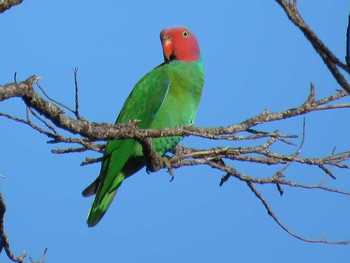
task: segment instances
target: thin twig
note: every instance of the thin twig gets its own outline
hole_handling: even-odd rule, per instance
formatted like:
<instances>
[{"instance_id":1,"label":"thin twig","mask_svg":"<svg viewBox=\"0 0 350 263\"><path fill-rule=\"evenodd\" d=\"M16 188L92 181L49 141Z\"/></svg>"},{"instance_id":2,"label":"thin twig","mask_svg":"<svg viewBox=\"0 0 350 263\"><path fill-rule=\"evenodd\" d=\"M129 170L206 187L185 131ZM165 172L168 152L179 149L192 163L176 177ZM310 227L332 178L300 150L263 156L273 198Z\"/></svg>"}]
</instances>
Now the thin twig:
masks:
<instances>
[{"instance_id":1,"label":"thin twig","mask_svg":"<svg viewBox=\"0 0 350 263\"><path fill-rule=\"evenodd\" d=\"M315 243L336 244L338 244L345 245L350 243L350 240L333 241L327 240L326 240L322 237L321 237L317 239L309 239L294 233L280 221L268 203L258 190L255 187L252 182L248 181L246 182L248 186L255 195L262 203L268 213L279 226L286 232L290 235L298 239L306 242Z\"/></svg>"},{"instance_id":2,"label":"thin twig","mask_svg":"<svg viewBox=\"0 0 350 263\"><path fill-rule=\"evenodd\" d=\"M28 107L27 109L29 109L30 113L41 122L49 129L53 132L54 135L58 135L59 134L55 127L49 123L43 118L38 114L33 109ZM39 129L39 132L46 134L46 133L53 134L42 129L37 126L36 127ZM29 118L28 121L31 124L33 124L30 120ZM50 137L52 136L47 135Z\"/></svg>"},{"instance_id":3,"label":"thin twig","mask_svg":"<svg viewBox=\"0 0 350 263\"><path fill-rule=\"evenodd\" d=\"M87 165L101 162L103 158L102 157L96 158L90 158L86 157L86 158L83 162L82 161L80 165L83 166Z\"/></svg>"},{"instance_id":4,"label":"thin twig","mask_svg":"<svg viewBox=\"0 0 350 263\"><path fill-rule=\"evenodd\" d=\"M295 152L290 155L293 157L298 157L304 144L305 140L305 133L306 135L305 129L306 131L305 127L306 125L305 118L303 119L302 134L301 141L299 146L295 151ZM279 170L276 172L275 176L279 177L284 176L284 171L291 165L293 161L291 161L289 162ZM277 185L279 191L281 195L283 194L283 190L281 189L279 185Z\"/></svg>"},{"instance_id":5,"label":"thin twig","mask_svg":"<svg viewBox=\"0 0 350 263\"><path fill-rule=\"evenodd\" d=\"M350 13L348 17L348 22L346 36L346 56L345 58L348 68L350 68Z\"/></svg>"},{"instance_id":6,"label":"thin twig","mask_svg":"<svg viewBox=\"0 0 350 263\"><path fill-rule=\"evenodd\" d=\"M30 257L29 258L31 262L32 263L43 263L45 259L47 251L47 248L45 248L42 256L38 261L36 261Z\"/></svg>"},{"instance_id":7,"label":"thin twig","mask_svg":"<svg viewBox=\"0 0 350 263\"><path fill-rule=\"evenodd\" d=\"M36 84L38 87L42 92L47 99L52 102L56 104L69 111L73 113L75 113L74 110L73 110L69 107L58 101L50 97L41 86L38 82Z\"/></svg>"},{"instance_id":8,"label":"thin twig","mask_svg":"<svg viewBox=\"0 0 350 263\"><path fill-rule=\"evenodd\" d=\"M28 113L27 114L27 119L25 119L19 118L5 113L1 113L0 111L0 116L3 117L7 118L16 122L18 122L27 125L33 129L39 132L40 133L44 134L49 137L52 138L56 136L50 132L45 130L34 124L30 121L30 118L28 121ZM28 112L30 111L26 108L26 112Z\"/></svg>"},{"instance_id":9,"label":"thin twig","mask_svg":"<svg viewBox=\"0 0 350 263\"><path fill-rule=\"evenodd\" d=\"M78 69L76 66L73 70L74 79L75 93L75 110L74 112L77 119L82 119L79 113L79 103L78 88L78 84L77 77Z\"/></svg>"}]
</instances>

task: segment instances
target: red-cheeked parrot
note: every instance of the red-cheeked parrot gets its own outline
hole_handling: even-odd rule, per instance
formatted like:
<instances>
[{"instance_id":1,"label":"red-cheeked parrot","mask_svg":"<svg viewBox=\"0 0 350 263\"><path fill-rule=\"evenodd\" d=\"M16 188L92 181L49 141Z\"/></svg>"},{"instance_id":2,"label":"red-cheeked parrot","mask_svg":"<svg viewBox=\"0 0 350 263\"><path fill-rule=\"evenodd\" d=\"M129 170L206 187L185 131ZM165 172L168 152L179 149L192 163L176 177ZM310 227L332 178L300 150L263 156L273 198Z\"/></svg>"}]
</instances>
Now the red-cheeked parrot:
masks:
<instances>
[{"instance_id":1,"label":"red-cheeked parrot","mask_svg":"<svg viewBox=\"0 0 350 263\"><path fill-rule=\"evenodd\" d=\"M189 124L193 123L202 91L203 83L203 71L198 43L194 34L184 26L166 28L160 32L160 37L164 58L164 62L143 76L136 84L124 104L117 118L116 123L123 123L133 120L138 120L137 127L142 128L162 128ZM124 179L133 174L145 166L141 145L137 141L130 139L124 140L109 140L106 145L101 167L100 174L96 180L82 192L85 197L96 194L87 218L87 223L89 227L95 226L101 219L107 210ZM152 139L152 147L158 154L163 155L178 143L181 137L175 136Z\"/></svg>"}]
</instances>

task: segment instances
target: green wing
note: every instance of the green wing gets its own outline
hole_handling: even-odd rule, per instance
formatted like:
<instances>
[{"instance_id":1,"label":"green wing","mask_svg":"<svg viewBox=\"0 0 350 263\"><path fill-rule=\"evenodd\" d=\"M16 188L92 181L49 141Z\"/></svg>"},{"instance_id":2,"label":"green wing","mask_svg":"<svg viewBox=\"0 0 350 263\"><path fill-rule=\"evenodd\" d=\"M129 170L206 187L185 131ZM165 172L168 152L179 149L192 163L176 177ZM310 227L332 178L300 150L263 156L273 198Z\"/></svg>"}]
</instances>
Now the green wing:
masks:
<instances>
[{"instance_id":1,"label":"green wing","mask_svg":"<svg viewBox=\"0 0 350 263\"><path fill-rule=\"evenodd\" d=\"M99 178L94 182L98 184L95 198L89 212L87 221L89 226L93 226L97 224L103 216L113 199L118 188L126 176L135 172L140 169L142 165L137 157L137 142L133 140L128 139L126 140L111 140L107 142L104 154ZM116 123L121 123L136 119L140 121L137 125L140 128L148 128L152 122L164 101L170 86L170 81L162 65L161 65L148 73L137 82L124 104L122 109L118 116Z\"/></svg>"},{"instance_id":2,"label":"green wing","mask_svg":"<svg viewBox=\"0 0 350 263\"><path fill-rule=\"evenodd\" d=\"M121 123L126 122L132 119L137 119L141 121L136 125L140 128L148 128L153 120L158 111L163 103L170 86L170 81L162 64L148 73L142 78L137 82L132 91L126 100L117 118L116 123Z\"/></svg>"}]
</instances>

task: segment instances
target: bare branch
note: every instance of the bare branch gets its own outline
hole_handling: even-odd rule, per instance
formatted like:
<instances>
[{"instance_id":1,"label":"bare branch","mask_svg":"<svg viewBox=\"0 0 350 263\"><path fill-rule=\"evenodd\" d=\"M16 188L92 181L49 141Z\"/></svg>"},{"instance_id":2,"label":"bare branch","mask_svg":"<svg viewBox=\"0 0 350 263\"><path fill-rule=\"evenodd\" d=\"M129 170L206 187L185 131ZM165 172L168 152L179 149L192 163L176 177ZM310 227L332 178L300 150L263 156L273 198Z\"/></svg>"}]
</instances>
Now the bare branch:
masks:
<instances>
[{"instance_id":1,"label":"bare branch","mask_svg":"<svg viewBox=\"0 0 350 263\"><path fill-rule=\"evenodd\" d=\"M243 138L234 136L235 133L246 131L260 124L303 115L316 110L318 106L340 99L348 95L348 93L341 91L317 101L313 101L312 88L309 97L304 103L298 107L288 109L284 111L270 113L267 110L238 124L234 124L224 127L223 126L211 128L202 128L191 126L179 126L170 128L158 129L139 129L130 123L126 123L113 125L105 123L97 123L79 119L75 119L65 114L64 111L51 102L40 97L32 88L32 84L38 79L35 75L26 80L18 83L11 83L0 87L0 101L16 97L21 97L27 106L34 109L58 127L70 132L74 134L78 134L90 140L125 139L136 139L148 137L152 138L169 136L187 136L192 135L212 139L227 139L234 140ZM261 137L267 136L267 133L258 135Z\"/></svg>"},{"instance_id":2,"label":"bare branch","mask_svg":"<svg viewBox=\"0 0 350 263\"><path fill-rule=\"evenodd\" d=\"M32 109L28 107L27 108L27 112L29 111L32 115L42 123L49 129L53 132L54 133L52 133L40 128L40 127L35 125L31 122L28 113L27 116L27 121L30 126L35 126L34 130L35 129L41 133L45 134L49 137L55 137L58 133L54 126L53 126L50 124L43 118L39 115Z\"/></svg>"},{"instance_id":3,"label":"bare branch","mask_svg":"<svg viewBox=\"0 0 350 263\"><path fill-rule=\"evenodd\" d=\"M350 68L350 14L348 17L348 22L346 36L346 56L345 58L348 68Z\"/></svg>"},{"instance_id":4,"label":"bare branch","mask_svg":"<svg viewBox=\"0 0 350 263\"><path fill-rule=\"evenodd\" d=\"M22 118L1 112L0 116L26 125L50 138L48 143L70 145L74 147L51 149L55 154L78 153L89 151L103 152L105 144L96 142L114 139L134 139L142 146L144 162L148 172L154 172L165 168L174 177L173 169L185 166L206 165L223 173L220 182L220 187L230 178L245 182L249 188L261 202L274 221L286 232L296 238L308 242L334 244L349 244L350 240L330 241L323 238L309 239L294 233L280 221L264 197L256 188L257 184L263 185L268 184L276 186L281 196L285 187L295 187L307 189L317 189L332 193L350 196L350 191L335 188L326 186L326 177L335 179L336 169L349 169L347 162L350 158L350 151L335 153L334 149L329 156L303 157L301 152L306 136L306 127L304 119L301 137L301 142L297 145L294 139L299 138L297 134L280 133L278 130L266 131L259 129L258 125L306 115L311 112L341 109L350 109L350 103L337 103L336 101L349 95L350 87L340 69L350 73L348 51L346 59L347 65L337 58L306 24L297 9L296 1L275 0L283 9L289 18L302 32L322 59L333 76L343 89L323 98L317 99L314 84L310 83L309 94L305 101L298 106L271 113L268 109L239 123L209 128L196 127L189 125L158 129L139 129L135 120L120 124L97 123L86 120L79 113L79 92L77 76L78 68L73 68L75 95L75 105L74 110L51 98L40 85L36 76L32 76L18 83L15 76L15 82L0 86L0 102L14 98L21 98L26 108L26 116ZM178 145L171 150L172 156L161 156L152 148L152 138L168 136L195 136L207 139L218 140L224 140L229 143L236 141L240 142L240 147L215 147L207 149L190 148ZM324 175L324 180L317 180L318 184L310 185L288 180L286 171L295 163L312 167L320 174ZM241 162L269 165L275 169L271 176L266 177L242 173L234 164ZM273 148L281 143L287 145L291 150L287 153L280 153ZM100 162L102 158L87 158L80 165L85 165ZM25 251L21 256L15 257L9 249L8 256L22 263L25 256ZM7 240L1 221L1 229L3 234L1 238L2 246L6 249ZM2 198L0 204L0 215L2 221L6 206L1 207ZM35 83L42 92L38 92L32 87ZM0 13L3 2L17 2L15 1L0 1ZM43 262L46 252L38 262Z\"/></svg>"},{"instance_id":5,"label":"bare branch","mask_svg":"<svg viewBox=\"0 0 350 263\"><path fill-rule=\"evenodd\" d=\"M87 157L81 164L81 166L83 166L96 163L101 162L103 158L102 157L98 158L89 158Z\"/></svg>"},{"instance_id":6,"label":"bare branch","mask_svg":"<svg viewBox=\"0 0 350 263\"><path fill-rule=\"evenodd\" d=\"M78 68L74 68L73 71L74 78L75 94L75 109L74 113L77 119L82 119L82 118L79 113L79 104L78 87L78 83L77 78Z\"/></svg>"},{"instance_id":7,"label":"bare branch","mask_svg":"<svg viewBox=\"0 0 350 263\"><path fill-rule=\"evenodd\" d=\"M47 250L47 249L46 247L43 253L43 256L37 261L36 261L30 257L29 258L31 262L32 263L43 263L46 256Z\"/></svg>"},{"instance_id":8,"label":"bare branch","mask_svg":"<svg viewBox=\"0 0 350 263\"><path fill-rule=\"evenodd\" d=\"M73 113L74 113L76 112L69 107L65 105L50 97L37 81L35 83L47 99L55 104L58 104L56 105L60 106L65 109Z\"/></svg>"},{"instance_id":9,"label":"bare branch","mask_svg":"<svg viewBox=\"0 0 350 263\"><path fill-rule=\"evenodd\" d=\"M279 192L283 193L282 185L312 189L320 189L331 192L337 193L338 190L319 185L311 186L285 180L282 172L293 163L299 163L313 166L330 176L334 176L327 165L340 168L349 168L343 163L350 158L350 151L338 154L333 153L329 156L312 158L299 156L305 137L305 126L304 124L302 142L293 154L281 154L270 150L271 146L279 142L285 143L292 146L296 144L286 140L297 138L297 135L281 134L276 130L272 131L262 131L254 127L260 124L304 115L313 111L343 108L350 108L350 105L338 104L330 104L349 95L346 91L342 90L315 101L315 88L311 82L309 96L300 106L277 112L271 112L267 110L240 123L212 128L203 128L191 126L182 126L160 129L137 129L137 121L133 120L127 123L112 125L111 124L90 122L82 118L77 112L77 102L75 111L70 111L75 117L68 116L61 108L62 104L50 98L46 100L33 90L33 83L37 82L37 77L33 76L19 83L11 83L0 87L0 101L18 97L22 98L27 108L27 119L20 119L1 112L0 116L26 124L51 138L50 143L73 143L81 146L62 149L53 149L52 152L61 154L83 152L90 150L99 152L103 151L104 144L96 144L96 140L119 139L136 139L142 146L148 171L153 172L163 168L168 169L169 173L174 176L173 169L184 166L207 165L225 173L220 182L220 186L231 177L247 182L261 184L271 184L276 185ZM209 139L233 141L231 140L244 141L262 139L266 139L265 143L255 146L225 147L218 147L210 149L199 149L180 147L175 148L170 158L160 156L152 149L151 138L167 136L188 136L191 135ZM272 177L256 177L242 173L233 167L226 165L225 160L256 163L268 165L285 165L285 167L279 170ZM46 128L44 129L33 123L30 118L30 113ZM99 162L101 158L95 159L86 159L81 165ZM68 131L74 137L66 137L61 134L59 128Z\"/></svg>"},{"instance_id":10,"label":"bare branch","mask_svg":"<svg viewBox=\"0 0 350 263\"><path fill-rule=\"evenodd\" d=\"M48 136L49 137L54 137L55 135L49 132L34 124L28 118L28 113L27 115L27 119L24 119L16 117L13 116L5 113L1 113L0 111L0 117L4 117L14 121L17 122L28 125L28 126L37 131Z\"/></svg>"},{"instance_id":11,"label":"bare branch","mask_svg":"<svg viewBox=\"0 0 350 263\"><path fill-rule=\"evenodd\" d=\"M259 200L261 201L268 213L279 226L290 235L298 239L306 242L315 243L335 244L339 244L343 245L348 244L350 243L350 240L332 241L327 240L325 239L321 236L320 238L316 239L311 239L303 237L293 232L280 221L268 203L258 190L255 187L252 182L247 181L248 186Z\"/></svg>"},{"instance_id":12,"label":"bare branch","mask_svg":"<svg viewBox=\"0 0 350 263\"><path fill-rule=\"evenodd\" d=\"M297 9L296 0L291 1L281 0L275 0L283 9L287 15L290 20L302 31L305 36L309 41L317 53L319 54L329 70L337 81L341 87L349 93L350 93L350 86L343 75L340 72L337 66L341 68L350 74L350 70L348 66L340 61L327 47L317 36L304 21Z\"/></svg>"},{"instance_id":13,"label":"bare branch","mask_svg":"<svg viewBox=\"0 0 350 263\"><path fill-rule=\"evenodd\" d=\"M19 256L15 256L13 252L12 252L10 248L9 241L5 232L4 227L4 216L6 209L5 203L3 199L1 192L0 194L0 239L1 244L0 245L0 253L3 248L4 248L5 251L9 259L10 259L15 262L22 263L24 263L24 259L26 256L26 252L23 250L22 254Z\"/></svg>"},{"instance_id":14,"label":"bare branch","mask_svg":"<svg viewBox=\"0 0 350 263\"><path fill-rule=\"evenodd\" d=\"M7 10L11 8L13 6L21 4L23 0L1 0L0 3L0 13L2 13Z\"/></svg>"}]
</instances>

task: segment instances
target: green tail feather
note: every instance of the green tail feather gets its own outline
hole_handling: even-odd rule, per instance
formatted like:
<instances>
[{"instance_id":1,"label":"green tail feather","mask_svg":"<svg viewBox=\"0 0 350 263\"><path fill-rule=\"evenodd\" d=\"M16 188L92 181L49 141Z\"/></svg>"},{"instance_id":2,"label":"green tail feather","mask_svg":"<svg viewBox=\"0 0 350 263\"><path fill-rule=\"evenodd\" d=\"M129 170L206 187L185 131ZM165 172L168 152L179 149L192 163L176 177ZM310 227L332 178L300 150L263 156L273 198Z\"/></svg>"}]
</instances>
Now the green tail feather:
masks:
<instances>
[{"instance_id":1,"label":"green tail feather","mask_svg":"<svg viewBox=\"0 0 350 263\"><path fill-rule=\"evenodd\" d=\"M93 227L98 224L98 223L102 218L106 212L113 200L117 191L119 188L122 182L120 182L119 186L114 190L108 194L104 196L102 200L97 200L97 195L89 211L87 218L87 223L89 227Z\"/></svg>"},{"instance_id":2,"label":"green tail feather","mask_svg":"<svg viewBox=\"0 0 350 263\"><path fill-rule=\"evenodd\" d=\"M119 182L117 183L117 187L107 194L105 194L102 196L98 194L95 197L90 209L86 220L89 227L92 227L98 224L104 215L107 211L108 208L111 204L114 198L114 197L122 183L124 179L124 174L120 173L116 178ZM102 187L101 185L98 187Z\"/></svg>"}]
</instances>

